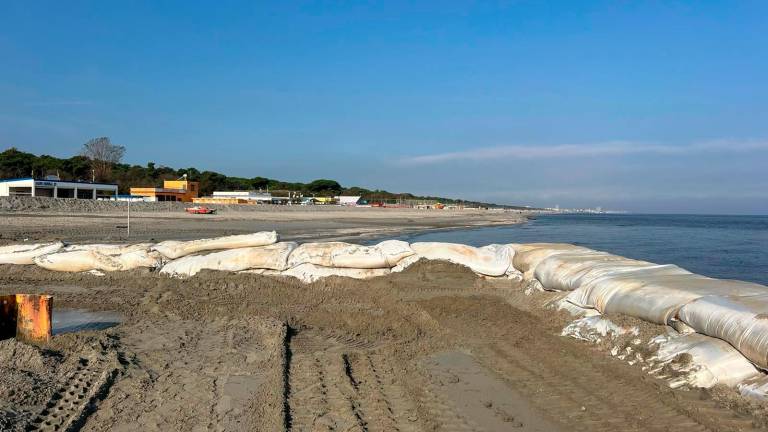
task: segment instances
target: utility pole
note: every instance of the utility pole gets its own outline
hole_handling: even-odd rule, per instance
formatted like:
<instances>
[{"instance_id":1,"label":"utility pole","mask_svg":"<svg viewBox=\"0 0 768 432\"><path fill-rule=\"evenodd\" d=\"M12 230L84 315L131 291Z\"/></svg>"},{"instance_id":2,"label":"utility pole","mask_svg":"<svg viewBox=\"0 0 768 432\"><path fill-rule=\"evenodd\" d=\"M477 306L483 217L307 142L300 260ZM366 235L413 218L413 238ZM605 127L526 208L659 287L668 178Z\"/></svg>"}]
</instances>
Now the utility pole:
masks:
<instances>
[{"instance_id":1,"label":"utility pole","mask_svg":"<svg viewBox=\"0 0 768 432\"><path fill-rule=\"evenodd\" d=\"M130 213L132 197L129 194L128 199L128 206L127 225L127 237L130 238Z\"/></svg>"}]
</instances>

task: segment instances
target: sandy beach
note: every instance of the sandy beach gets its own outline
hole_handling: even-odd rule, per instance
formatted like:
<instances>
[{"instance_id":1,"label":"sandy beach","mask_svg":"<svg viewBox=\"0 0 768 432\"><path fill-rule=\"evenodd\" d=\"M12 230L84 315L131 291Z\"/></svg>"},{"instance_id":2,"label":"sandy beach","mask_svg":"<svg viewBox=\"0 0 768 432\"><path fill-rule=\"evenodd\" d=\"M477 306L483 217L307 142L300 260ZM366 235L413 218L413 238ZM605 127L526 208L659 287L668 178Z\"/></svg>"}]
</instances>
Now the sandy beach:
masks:
<instances>
[{"instance_id":1,"label":"sandy beach","mask_svg":"<svg viewBox=\"0 0 768 432\"><path fill-rule=\"evenodd\" d=\"M584 343L558 336L568 317L544 310L514 283L483 280L462 267L447 263L417 264L401 274L364 281L334 278L307 285L289 279L207 272L184 282L152 274L110 274L103 276L53 273L30 267L4 266L0 272L0 292L53 293L57 307L121 313L123 322L114 328L57 335L49 345L38 349L13 340L0 341L2 430L55 430L45 424L69 424L65 430L104 431L136 430L173 431L205 430L240 431L382 430L425 431L429 430L542 431L750 430L761 418L727 407L734 401L705 390L671 390L667 384Z\"/></svg>"},{"instance_id":2,"label":"sandy beach","mask_svg":"<svg viewBox=\"0 0 768 432\"><path fill-rule=\"evenodd\" d=\"M0 341L0 430L167 431L645 431L759 430L766 422L765 412L726 389L670 389L667 383L614 358L597 346L559 336L570 316L542 307L555 293L526 296L519 281L485 279L455 264L422 261L399 273L364 281L334 277L307 284L288 278L206 271L184 281L145 271L117 272L100 276L52 272L32 266L0 266L0 293L52 293L56 310L88 311L92 316L90 327L54 336L49 344L35 348L12 339ZM432 212L392 209L293 208L240 211L225 209L213 217L143 210L132 214L132 241L197 238L277 228L285 239L363 239L410 231L524 222L524 213L497 211ZM47 208L3 213L0 233L4 242L59 239L82 242L119 241L125 215L119 211L82 211L69 214ZM648 333L664 331L659 326L637 322ZM104 329L117 313L121 323Z\"/></svg>"},{"instance_id":3,"label":"sandy beach","mask_svg":"<svg viewBox=\"0 0 768 432\"><path fill-rule=\"evenodd\" d=\"M0 199L0 244L14 243L23 241L56 240L79 242L108 241L112 242L145 241L176 239L182 240L276 230L286 240L330 239L353 241L361 241L405 233L431 230L515 224L524 222L532 213L508 210L429 210L386 208L348 208L336 206L278 206L268 205L242 206L213 206L218 212L212 215L189 215L184 212L185 205L181 203L133 203L130 215L130 237L128 237L128 203L96 202L85 200L44 200L29 201Z\"/></svg>"}]
</instances>

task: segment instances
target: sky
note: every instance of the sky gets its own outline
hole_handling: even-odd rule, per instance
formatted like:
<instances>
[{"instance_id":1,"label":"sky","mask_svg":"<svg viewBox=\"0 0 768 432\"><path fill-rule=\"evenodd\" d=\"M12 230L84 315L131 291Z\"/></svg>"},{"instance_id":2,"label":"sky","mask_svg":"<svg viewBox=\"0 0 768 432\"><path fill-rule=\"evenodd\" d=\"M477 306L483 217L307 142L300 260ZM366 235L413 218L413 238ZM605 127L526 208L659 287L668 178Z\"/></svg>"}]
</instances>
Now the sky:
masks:
<instances>
[{"instance_id":1,"label":"sky","mask_svg":"<svg viewBox=\"0 0 768 432\"><path fill-rule=\"evenodd\" d=\"M295 182L328 177L346 185L531 206L591 207L639 212L768 214L768 34L765 30L768 1L652 1L334 2L180 1L80 2L0 2L0 151L11 146L34 153L70 157L91 137L106 136L128 149L124 162L205 169L243 177L262 176Z\"/></svg>"}]
</instances>

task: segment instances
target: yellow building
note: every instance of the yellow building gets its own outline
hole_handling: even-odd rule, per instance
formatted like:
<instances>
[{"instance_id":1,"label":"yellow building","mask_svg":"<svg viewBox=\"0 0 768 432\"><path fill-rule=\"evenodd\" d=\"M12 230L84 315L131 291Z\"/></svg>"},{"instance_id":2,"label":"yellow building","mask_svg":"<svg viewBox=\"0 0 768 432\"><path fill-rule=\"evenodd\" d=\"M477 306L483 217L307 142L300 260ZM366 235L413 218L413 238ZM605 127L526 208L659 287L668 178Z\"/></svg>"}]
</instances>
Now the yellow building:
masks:
<instances>
[{"instance_id":1,"label":"yellow building","mask_svg":"<svg viewBox=\"0 0 768 432\"><path fill-rule=\"evenodd\" d=\"M163 188L145 187L130 187L130 194L136 196L143 196L148 201L168 201L191 202L199 195L199 182L194 182L184 179L180 180L165 180Z\"/></svg>"}]
</instances>

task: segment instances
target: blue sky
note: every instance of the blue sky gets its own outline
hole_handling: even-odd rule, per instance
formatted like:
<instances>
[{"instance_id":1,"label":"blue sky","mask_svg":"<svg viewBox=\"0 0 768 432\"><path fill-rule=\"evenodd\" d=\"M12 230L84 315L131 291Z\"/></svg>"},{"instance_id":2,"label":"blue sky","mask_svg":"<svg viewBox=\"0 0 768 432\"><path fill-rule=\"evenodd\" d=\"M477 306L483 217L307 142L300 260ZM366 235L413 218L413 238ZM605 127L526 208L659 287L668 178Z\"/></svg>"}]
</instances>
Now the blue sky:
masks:
<instances>
[{"instance_id":1,"label":"blue sky","mask_svg":"<svg viewBox=\"0 0 768 432\"><path fill-rule=\"evenodd\" d=\"M0 149L13 146L31 152L70 157L88 138L106 135L128 148L125 161L144 165L149 161L175 167L193 166L246 177L261 176L300 181L331 177L345 184L530 205L589 206L651 212L768 213L768 82L768 34L765 30L767 2L640 2L626 1L396 2L67 2L0 2Z\"/></svg>"}]
</instances>

